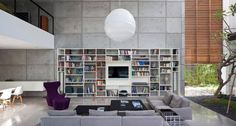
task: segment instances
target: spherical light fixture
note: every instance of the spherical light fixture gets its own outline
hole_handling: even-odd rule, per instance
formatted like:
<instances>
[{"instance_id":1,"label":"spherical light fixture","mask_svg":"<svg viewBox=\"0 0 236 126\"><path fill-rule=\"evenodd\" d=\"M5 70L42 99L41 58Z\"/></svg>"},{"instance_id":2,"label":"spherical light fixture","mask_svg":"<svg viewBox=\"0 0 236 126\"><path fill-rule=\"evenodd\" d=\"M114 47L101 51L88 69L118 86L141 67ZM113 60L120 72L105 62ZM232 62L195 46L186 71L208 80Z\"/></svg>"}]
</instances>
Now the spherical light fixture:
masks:
<instances>
[{"instance_id":1,"label":"spherical light fixture","mask_svg":"<svg viewBox=\"0 0 236 126\"><path fill-rule=\"evenodd\" d=\"M110 38L115 41L120 42L124 41L130 38L135 34L136 24L133 16L129 11L125 9L119 8L120 9L116 9L112 10L110 14L106 17L105 22L105 27L104 27L106 35Z\"/></svg>"}]
</instances>

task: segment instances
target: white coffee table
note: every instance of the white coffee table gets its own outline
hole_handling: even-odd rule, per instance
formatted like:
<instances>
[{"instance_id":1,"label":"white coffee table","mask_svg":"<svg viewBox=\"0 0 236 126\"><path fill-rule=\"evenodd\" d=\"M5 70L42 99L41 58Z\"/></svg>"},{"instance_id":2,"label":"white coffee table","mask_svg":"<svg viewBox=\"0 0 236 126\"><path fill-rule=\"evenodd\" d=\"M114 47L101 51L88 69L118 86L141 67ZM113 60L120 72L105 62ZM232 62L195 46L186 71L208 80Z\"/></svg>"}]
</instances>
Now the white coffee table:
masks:
<instances>
[{"instance_id":1,"label":"white coffee table","mask_svg":"<svg viewBox=\"0 0 236 126\"><path fill-rule=\"evenodd\" d=\"M170 109L161 109L159 110L160 114L170 126L184 126L183 121L183 119L175 112Z\"/></svg>"}]
</instances>

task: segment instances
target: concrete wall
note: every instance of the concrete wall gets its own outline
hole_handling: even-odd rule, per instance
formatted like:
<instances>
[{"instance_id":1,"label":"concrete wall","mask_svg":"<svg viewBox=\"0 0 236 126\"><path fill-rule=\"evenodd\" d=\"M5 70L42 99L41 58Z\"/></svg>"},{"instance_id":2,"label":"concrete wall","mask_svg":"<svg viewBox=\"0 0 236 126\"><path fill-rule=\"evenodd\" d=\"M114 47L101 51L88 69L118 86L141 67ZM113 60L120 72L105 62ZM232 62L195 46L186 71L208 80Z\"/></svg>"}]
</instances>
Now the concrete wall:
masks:
<instances>
[{"instance_id":1,"label":"concrete wall","mask_svg":"<svg viewBox=\"0 0 236 126\"><path fill-rule=\"evenodd\" d=\"M128 40L124 42L118 43L111 40L105 35L104 30L104 22L105 18L111 10L119 7L119 3L117 1L103 0L95 0L91 1L87 0L81 1L83 2L73 1L68 2L62 1L54 2L53 6L54 6L53 12L55 17L55 31L56 47L60 48L63 47L73 47L96 48L170 48L176 48L181 47L183 30L183 15L182 11L183 7L183 0L150 0L146 1L136 0L126 0L120 3L120 7L127 9L134 15L137 24L137 28L135 36Z\"/></svg>"},{"instance_id":2,"label":"concrete wall","mask_svg":"<svg viewBox=\"0 0 236 126\"><path fill-rule=\"evenodd\" d=\"M53 80L55 79L54 74L55 69L54 50L0 50L0 80L19 80L32 80L32 81L36 80L40 80L44 81L47 80Z\"/></svg>"},{"instance_id":3,"label":"concrete wall","mask_svg":"<svg viewBox=\"0 0 236 126\"><path fill-rule=\"evenodd\" d=\"M55 18L55 47L58 48L182 48L184 44L184 0L122 0L120 7L127 9L134 15L136 21L137 27L135 36L129 40L119 43L112 41L104 34L104 20L111 10L119 7L118 0L83 0L85 1L77 0L57 0L53 2L45 0L35 0L47 10L53 14ZM56 79L55 58L55 50L1 50L0 55L0 80L12 79L17 80L52 80Z\"/></svg>"}]
</instances>

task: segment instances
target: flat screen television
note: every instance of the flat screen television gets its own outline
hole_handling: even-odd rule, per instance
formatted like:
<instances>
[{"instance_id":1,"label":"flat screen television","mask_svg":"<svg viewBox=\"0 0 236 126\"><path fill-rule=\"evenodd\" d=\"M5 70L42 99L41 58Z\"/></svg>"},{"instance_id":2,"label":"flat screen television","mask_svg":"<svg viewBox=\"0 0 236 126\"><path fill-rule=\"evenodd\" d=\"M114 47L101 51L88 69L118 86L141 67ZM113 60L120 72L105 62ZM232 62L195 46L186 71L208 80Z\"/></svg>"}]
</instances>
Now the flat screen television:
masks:
<instances>
[{"instance_id":1,"label":"flat screen television","mask_svg":"<svg viewBox=\"0 0 236 126\"><path fill-rule=\"evenodd\" d=\"M108 78L128 78L129 68L128 66L110 66L108 67L108 71L109 75Z\"/></svg>"}]
</instances>

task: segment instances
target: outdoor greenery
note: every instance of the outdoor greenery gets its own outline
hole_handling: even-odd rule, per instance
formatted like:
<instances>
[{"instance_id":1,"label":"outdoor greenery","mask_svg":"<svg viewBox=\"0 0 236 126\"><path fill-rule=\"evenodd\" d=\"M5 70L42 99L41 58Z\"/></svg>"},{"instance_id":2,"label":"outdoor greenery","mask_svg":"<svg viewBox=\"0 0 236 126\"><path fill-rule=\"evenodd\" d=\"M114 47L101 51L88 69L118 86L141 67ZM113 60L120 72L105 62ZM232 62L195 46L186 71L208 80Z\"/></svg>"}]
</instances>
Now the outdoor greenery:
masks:
<instances>
[{"instance_id":1,"label":"outdoor greenery","mask_svg":"<svg viewBox=\"0 0 236 126\"><path fill-rule=\"evenodd\" d=\"M235 44L236 36L236 32L231 29L231 27L228 23L226 19L229 17L231 17L235 16L236 12L236 3L229 5L227 12L226 10L219 9L216 13L216 18L224 23L224 26L223 31L219 31L215 36L217 36L214 38L217 38L222 41L222 44L224 48L222 59L220 63L218 65L217 72L218 76L219 84L216 91L215 90L214 96L218 96L220 93L222 88L227 84L231 82L233 83L231 87L231 97L236 76L235 72L236 66L236 49L235 51L236 43ZM223 79L222 74L222 69L224 68L228 68L230 69L228 73L227 71L228 76L227 77ZM230 80L234 79L233 80L233 81Z\"/></svg>"},{"instance_id":2,"label":"outdoor greenery","mask_svg":"<svg viewBox=\"0 0 236 126\"><path fill-rule=\"evenodd\" d=\"M219 83L217 77L217 65L215 64L199 64L194 66L188 67L188 65L185 69L185 80L187 84L187 86L202 86L200 87L208 86L212 86L219 85Z\"/></svg>"},{"instance_id":3,"label":"outdoor greenery","mask_svg":"<svg viewBox=\"0 0 236 126\"><path fill-rule=\"evenodd\" d=\"M213 105L222 106L227 106L228 102L228 99L220 98L207 98L209 99L204 99L203 102L205 104L215 106ZM231 111L236 111L236 102L235 101L231 101L231 106L230 104Z\"/></svg>"}]
</instances>

